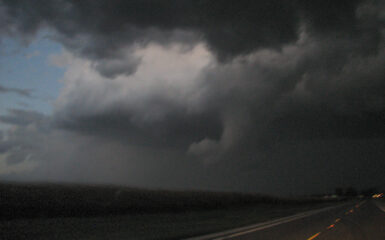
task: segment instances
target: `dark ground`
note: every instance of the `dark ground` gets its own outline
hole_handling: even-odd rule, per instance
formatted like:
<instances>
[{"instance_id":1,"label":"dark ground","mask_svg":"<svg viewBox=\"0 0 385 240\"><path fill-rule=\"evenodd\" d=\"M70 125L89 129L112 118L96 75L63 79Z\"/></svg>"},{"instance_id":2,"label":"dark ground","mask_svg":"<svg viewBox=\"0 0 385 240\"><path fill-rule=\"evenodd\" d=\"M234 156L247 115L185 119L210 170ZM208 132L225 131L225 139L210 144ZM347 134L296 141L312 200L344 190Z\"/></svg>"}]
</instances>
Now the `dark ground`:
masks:
<instances>
[{"instance_id":1,"label":"dark ground","mask_svg":"<svg viewBox=\"0 0 385 240\"><path fill-rule=\"evenodd\" d=\"M232 237L231 236L222 238L230 240L235 239L239 240L270 239L299 240L307 240L311 239L318 240L385 240L385 213L380 208L376 206L381 200L368 200L349 204L307 217L273 227L243 234L240 233ZM380 203L385 207L385 202Z\"/></svg>"},{"instance_id":2,"label":"dark ground","mask_svg":"<svg viewBox=\"0 0 385 240\"><path fill-rule=\"evenodd\" d=\"M223 230L292 214L297 212L332 204L336 201L311 198L305 199L285 199L253 194L201 192L197 191L155 191L113 186L60 185L56 184L1 184L0 189L0 237L5 240L12 239L118 239L174 239Z\"/></svg>"}]
</instances>

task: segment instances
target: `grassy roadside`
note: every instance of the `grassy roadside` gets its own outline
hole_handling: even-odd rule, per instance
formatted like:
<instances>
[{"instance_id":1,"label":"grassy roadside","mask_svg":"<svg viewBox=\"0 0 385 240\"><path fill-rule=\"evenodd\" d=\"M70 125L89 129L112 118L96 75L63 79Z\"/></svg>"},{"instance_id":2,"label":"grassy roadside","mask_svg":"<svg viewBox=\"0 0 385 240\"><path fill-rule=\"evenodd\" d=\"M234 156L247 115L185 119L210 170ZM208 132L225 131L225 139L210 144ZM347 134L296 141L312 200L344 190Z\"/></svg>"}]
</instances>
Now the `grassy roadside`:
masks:
<instances>
[{"instance_id":1,"label":"grassy roadside","mask_svg":"<svg viewBox=\"0 0 385 240\"><path fill-rule=\"evenodd\" d=\"M163 239L175 239L214 232L264 221L274 218L290 215L295 213L328 205L336 203L317 199L281 199L259 195L228 193L155 191L109 186L55 185L36 185L2 184L0 188L0 239Z\"/></svg>"},{"instance_id":2,"label":"grassy roadside","mask_svg":"<svg viewBox=\"0 0 385 240\"><path fill-rule=\"evenodd\" d=\"M53 184L0 184L0 220L6 220L24 218L44 218L67 217L89 217L113 215L158 213L176 213L194 211L202 211L240 208L259 205L265 205L293 207L309 204L323 203L328 201L321 199L310 198L306 199L287 199L279 198L257 194L250 194L219 192L187 191L175 191L153 190L137 189L125 187Z\"/></svg>"},{"instance_id":3,"label":"grassy roadside","mask_svg":"<svg viewBox=\"0 0 385 240\"><path fill-rule=\"evenodd\" d=\"M284 206L261 205L252 207L198 211L193 211L174 213L160 213L110 216L88 217L33 218L27 219L19 219L8 221L0 221L0 239L11 239L15 240L34 239L44 240L57 239L95 239L178 239L215 232L269 220L273 218L281 217L307 210L322 207L326 204L330 205L332 203L314 204L310 204L288 208Z\"/></svg>"}]
</instances>

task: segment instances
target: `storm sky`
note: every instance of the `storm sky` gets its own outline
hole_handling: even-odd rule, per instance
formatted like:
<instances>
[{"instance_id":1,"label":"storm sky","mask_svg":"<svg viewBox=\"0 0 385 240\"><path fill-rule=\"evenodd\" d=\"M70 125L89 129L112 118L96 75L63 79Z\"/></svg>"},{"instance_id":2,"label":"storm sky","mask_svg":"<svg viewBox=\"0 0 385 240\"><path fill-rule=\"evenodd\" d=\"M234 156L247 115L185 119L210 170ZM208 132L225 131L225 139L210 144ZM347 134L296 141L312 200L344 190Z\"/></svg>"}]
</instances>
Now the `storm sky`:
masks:
<instances>
[{"instance_id":1,"label":"storm sky","mask_svg":"<svg viewBox=\"0 0 385 240\"><path fill-rule=\"evenodd\" d=\"M178 0L89 1L53 0L0 0L0 62L8 62L7 67L0 67L0 95L3 102L0 107L0 180L42 181L121 184L138 187L172 189L194 189L259 192L280 195L331 192L337 187L385 187L385 1L379 0L289 0L250 1ZM18 53L8 53L11 45L16 45L19 52L37 45L40 49L24 54L24 60L11 61ZM31 67L36 71L44 68L45 74L35 74L19 61L43 61ZM9 81L17 75L19 80Z\"/></svg>"}]
</instances>

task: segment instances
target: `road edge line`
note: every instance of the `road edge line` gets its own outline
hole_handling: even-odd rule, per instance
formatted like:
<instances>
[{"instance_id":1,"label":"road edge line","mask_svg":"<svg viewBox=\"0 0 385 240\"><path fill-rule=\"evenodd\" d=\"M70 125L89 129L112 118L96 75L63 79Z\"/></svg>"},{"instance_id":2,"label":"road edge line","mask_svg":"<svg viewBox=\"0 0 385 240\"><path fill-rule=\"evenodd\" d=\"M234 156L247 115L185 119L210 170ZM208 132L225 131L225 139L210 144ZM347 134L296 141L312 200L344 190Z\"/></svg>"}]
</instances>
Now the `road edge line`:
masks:
<instances>
[{"instance_id":1,"label":"road edge line","mask_svg":"<svg viewBox=\"0 0 385 240\"><path fill-rule=\"evenodd\" d=\"M250 231L256 228L258 228L256 231L286 223L296 220L314 215L323 212L350 204L350 201L349 203L345 203L334 206L327 207L319 209L311 210L284 217L279 218L259 223L233 229L227 230L220 232L187 238L184 240L202 240L218 238L247 231Z\"/></svg>"}]
</instances>

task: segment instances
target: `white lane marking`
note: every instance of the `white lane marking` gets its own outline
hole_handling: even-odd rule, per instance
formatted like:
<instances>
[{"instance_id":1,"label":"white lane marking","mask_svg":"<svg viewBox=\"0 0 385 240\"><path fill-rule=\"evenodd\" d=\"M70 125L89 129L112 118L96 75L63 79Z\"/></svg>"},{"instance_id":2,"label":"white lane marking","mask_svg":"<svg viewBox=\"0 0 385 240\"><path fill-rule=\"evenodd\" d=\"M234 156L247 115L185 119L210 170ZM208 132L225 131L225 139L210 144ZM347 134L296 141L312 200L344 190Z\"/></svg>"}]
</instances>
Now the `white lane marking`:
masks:
<instances>
[{"instance_id":1,"label":"white lane marking","mask_svg":"<svg viewBox=\"0 0 385 240\"><path fill-rule=\"evenodd\" d=\"M320 209L312 210L285 217L280 218L269 221L248 226L238 228L230 230L217 233L210 234L202 236L189 238L184 240L202 240L213 239L217 240L226 239L246 234L264 229L279 225L285 223L291 222L299 219L307 217L326 211L340 207L344 206L351 203L346 203L335 206L333 206Z\"/></svg>"},{"instance_id":2,"label":"white lane marking","mask_svg":"<svg viewBox=\"0 0 385 240\"><path fill-rule=\"evenodd\" d=\"M374 203L378 208L384 212L385 212L385 203L381 203L378 201L374 201Z\"/></svg>"},{"instance_id":3,"label":"white lane marking","mask_svg":"<svg viewBox=\"0 0 385 240\"><path fill-rule=\"evenodd\" d=\"M307 216L298 216L294 218L290 218L283 221L281 221L265 225L258 227L252 228L252 229L236 233L217 238L213 238L213 240L219 240L230 239L239 236L247 234L258 231L276 226L281 224L286 223L303 218L311 215L305 215ZM314 214L310 214L312 215Z\"/></svg>"}]
</instances>

